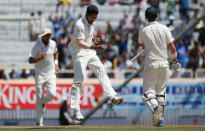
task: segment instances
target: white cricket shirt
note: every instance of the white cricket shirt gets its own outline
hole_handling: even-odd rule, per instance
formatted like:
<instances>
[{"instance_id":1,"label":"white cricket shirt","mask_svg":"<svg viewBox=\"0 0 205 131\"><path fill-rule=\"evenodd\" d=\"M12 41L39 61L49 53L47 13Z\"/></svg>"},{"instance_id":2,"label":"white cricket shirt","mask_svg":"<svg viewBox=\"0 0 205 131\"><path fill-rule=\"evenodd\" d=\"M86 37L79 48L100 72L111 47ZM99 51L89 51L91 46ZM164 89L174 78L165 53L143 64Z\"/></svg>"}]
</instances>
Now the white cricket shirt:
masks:
<instances>
[{"instance_id":1,"label":"white cricket shirt","mask_svg":"<svg viewBox=\"0 0 205 131\"><path fill-rule=\"evenodd\" d=\"M167 52L168 44L174 41L174 39L172 35L167 26L166 26L155 21L156 22L149 22L147 26L142 29L139 33L139 35L138 42L145 45L145 67L157 68L162 67L168 67L168 60L167 62L168 54Z\"/></svg>"},{"instance_id":2,"label":"white cricket shirt","mask_svg":"<svg viewBox=\"0 0 205 131\"><path fill-rule=\"evenodd\" d=\"M35 63L35 73L39 75L46 75L53 74L55 73L54 56L54 55L57 51L56 42L52 40L49 40L49 42L47 46L44 46L46 45L42 43L41 39L38 39L38 40L33 47L31 52L29 56L33 58L38 57L45 53L47 54L46 58L39 61Z\"/></svg>"},{"instance_id":3,"label":"white cricket shirt","mask_svg":"<svg viewBox=\"0 0 205 131\"><path fill-rule=\"evenodd\" d=\"M89 24L88 23L86 19L86 17L85 17L78 19L75 24L73 33L71 41L69 44L69 48L72 54L73 53L77 53L77 56L82 55L86 55L91 53L95 53L96 55L96 51L92 49L85 49L79 48L77 43L77 39L82 39L89 44L93 44L92 40L94 32L94 26Z\"/></svg>"}]
</instances>

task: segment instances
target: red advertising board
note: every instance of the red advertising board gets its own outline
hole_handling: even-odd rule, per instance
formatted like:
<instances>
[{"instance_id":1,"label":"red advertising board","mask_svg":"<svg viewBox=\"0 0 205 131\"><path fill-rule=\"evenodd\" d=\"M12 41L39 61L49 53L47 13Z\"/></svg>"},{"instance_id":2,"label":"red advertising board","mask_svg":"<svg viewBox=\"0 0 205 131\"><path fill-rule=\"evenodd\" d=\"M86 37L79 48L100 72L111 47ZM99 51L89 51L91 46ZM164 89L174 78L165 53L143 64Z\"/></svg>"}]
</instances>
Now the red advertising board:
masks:
<instances>
[{"instance_id":1,"label":"red advertising board","mask_svg":"<svg viewBox=\"0 0 205 131\"><path fill-rule=\"evenodd\" d=\"M16 107L20 107L20 109L35 109L36 96L35 93L35 85L33 84L0 84L0 109L16 109ZM98 84L85 84L82 89L81 105L81 109L90 109L96 106L98 104L97 103L96 99L99 98L103 97L103 92L102 87ZM47 109L59 109L60 105L61 101L62 103L63 96L64 98L66 97L69 104L69 98L70 94L71 84L58 84L57 86L56 97L51 102L47 104ZM46 90L45 93L46 95Z\"/></svg>"}]
</instances>

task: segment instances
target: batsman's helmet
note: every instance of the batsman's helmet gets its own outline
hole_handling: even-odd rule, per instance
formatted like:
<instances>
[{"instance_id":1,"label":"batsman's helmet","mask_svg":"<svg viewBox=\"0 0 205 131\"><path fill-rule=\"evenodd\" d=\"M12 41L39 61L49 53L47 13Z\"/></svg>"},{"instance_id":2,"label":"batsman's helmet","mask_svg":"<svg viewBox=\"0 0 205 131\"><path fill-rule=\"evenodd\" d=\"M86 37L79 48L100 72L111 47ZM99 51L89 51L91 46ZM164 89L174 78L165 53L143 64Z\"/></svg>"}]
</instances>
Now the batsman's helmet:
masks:
<instances>
[{"instance_id":1,"label":"batsman's helmet","mask_svg":"<svg viewBox=\"0 0 205 131\"><path fill-rule=\"evenodd\" d=\"M155 7L151 6L152 7L147 8L145 12L145 16L148 21L154 21L156 19L157 15L157 11Z\"/></svg>"}]
</instances>

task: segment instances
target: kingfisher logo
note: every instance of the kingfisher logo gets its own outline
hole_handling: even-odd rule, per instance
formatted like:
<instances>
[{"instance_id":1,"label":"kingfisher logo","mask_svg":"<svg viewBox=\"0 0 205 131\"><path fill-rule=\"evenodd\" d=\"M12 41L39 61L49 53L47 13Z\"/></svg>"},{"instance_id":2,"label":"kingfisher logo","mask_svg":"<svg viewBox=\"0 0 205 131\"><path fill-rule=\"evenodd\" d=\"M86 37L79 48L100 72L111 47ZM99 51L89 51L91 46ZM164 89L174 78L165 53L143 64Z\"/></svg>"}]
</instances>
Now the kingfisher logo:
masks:
<instances>
[{"instance_id":1,"label":"kingfisher logo","mask_svg":"<svg viewBox=\"0 0 205 131\"><path fill-rule=\"evenodd\" d=\"M22 109L35 109L36 97L35 85L33 84L0 84L0 108L3 109L16 109L17 105L18 106ZM89 84L83 86L82 91L81 105L80 105L82 109L90 109L96 106L98 104L97 103L96 99L101 97L103 96L103 92L101 86L98 84ZM62 85L57 85L56 95L54 99L48 104L47 105L47 109L59 109L63 97L66 97L69 103L71 84L60 84ZM47 94L47 90L45 90L45 95Z\"/></svg>"}]
</instances>

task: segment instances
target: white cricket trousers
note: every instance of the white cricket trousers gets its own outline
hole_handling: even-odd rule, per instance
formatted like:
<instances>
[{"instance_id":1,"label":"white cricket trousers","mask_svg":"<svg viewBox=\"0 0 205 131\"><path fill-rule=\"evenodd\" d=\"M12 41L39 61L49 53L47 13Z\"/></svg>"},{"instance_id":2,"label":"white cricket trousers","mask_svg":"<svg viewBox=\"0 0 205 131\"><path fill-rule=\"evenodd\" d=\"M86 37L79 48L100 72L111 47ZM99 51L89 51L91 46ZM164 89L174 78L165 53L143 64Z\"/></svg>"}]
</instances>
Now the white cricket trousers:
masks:
<instances>
[{"instance_id":1,"label":"white cricket trousers","mask_svg":"<svg viewBox=\"0 0 205 131\"><path fill-rule=\"evenodd\" d=\"M96 75L101 85L106 96L111 97L115 96L117 94L114 90L111 85L111 83L104 68L104 67L99 58L96 54L92 54L80 56L76 56L76 54L72 54L73 67L74 71L74 79L73 84L71 89L70 100L70 105L71 109L78 111L80 110L80 101L82 86L82 84L85 78L85 72L87 67L93 71Z\"/></svg>"},{"instance_id":2,"label":"white cricket trousers","mask_svg":"<svg viewBox=\"0 0 205 131\"><path fill-rule=\"evenodd\" d=\"M43 117L42 119L43 113L42 107L43 103L45 105L49 102L55 97L56 91L56 75L54 74L44 76L40 75L37 74L35 77L36 93L36 104L37 118L37 122L42 123L43 123ZM44 92L46 86L47 90L47 94L45 97Z\"/></svg>"},{"instance_id":3,"label":"white cricket trousers","mask_svg":"<svg viewBox=\"0 0 205 131\"><path fill-rule=\"evenodd\" d=\"M167 92L166 91L169 75L169 68L167 67L162 67L158 68L150 68L144 69L143 87L143 90L145 94L151 93L157 95L155 94L159 95L163 95Z\"/></svg>"}]
</instances>

